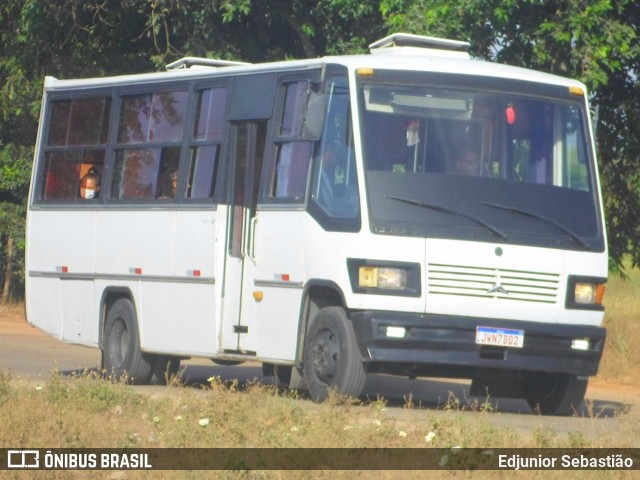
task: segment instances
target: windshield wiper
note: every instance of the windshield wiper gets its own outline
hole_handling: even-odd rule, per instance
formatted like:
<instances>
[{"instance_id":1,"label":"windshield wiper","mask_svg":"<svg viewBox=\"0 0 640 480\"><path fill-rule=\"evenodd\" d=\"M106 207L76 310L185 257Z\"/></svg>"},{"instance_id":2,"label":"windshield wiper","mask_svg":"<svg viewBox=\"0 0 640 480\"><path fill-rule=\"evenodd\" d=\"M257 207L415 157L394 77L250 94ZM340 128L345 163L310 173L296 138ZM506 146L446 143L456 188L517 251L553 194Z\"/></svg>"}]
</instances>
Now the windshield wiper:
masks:
<instances>
[{"instance_id":1,"label":"windshield wiper","mask_svg":"<svg viewBox=\"0 0 640 480\"><path fill-rule=\"evenodd\" d=\"M514 207L497 204L486 202L477 202L477 203L494 208L516 213L540 220L561 230L569 236L573 240L584 248L589 250L589 245L575 233L567 227L553 219L531 212Z\"/></svg>"},{"instance_id":2,"label":"windshield wiper","mask_svg":"<svg viewBox=\"0 0 640 480\"><path fill-rule=\"evenodd\" d=\"M507 240L507 235L495 227L478 218L463 211L453 209L433 204L400 197L385 195L386 198L432 210L453 215L457 215L470 220L482 226L498 237L504 240Z\"/></svg>"}]
</instances>

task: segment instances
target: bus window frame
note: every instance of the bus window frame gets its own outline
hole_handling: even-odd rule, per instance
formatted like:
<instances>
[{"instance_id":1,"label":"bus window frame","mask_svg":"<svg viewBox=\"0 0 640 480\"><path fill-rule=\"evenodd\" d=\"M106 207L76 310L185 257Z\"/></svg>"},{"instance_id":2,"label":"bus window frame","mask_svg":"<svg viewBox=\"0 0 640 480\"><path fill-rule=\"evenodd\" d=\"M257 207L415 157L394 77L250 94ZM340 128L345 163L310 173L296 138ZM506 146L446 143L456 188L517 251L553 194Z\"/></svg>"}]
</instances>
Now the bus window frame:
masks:
<instances>
[{"instance_id":1,"label":"bus window frame","mask_svg":"<svg viewBox=\"0 0 640 480\"><path fill-rule=\"evenodd\" d=\"M309 140L304 138L302 130L303 119L301 115L299 127L292 135L282 135L281 130L287 89L285 85L293 83L312 82L319 84L322 92L325 87L324 83L325 71L321 68L314 68L313 70L285 72L278 75L276 82L275 103L270 127L267 132L268 140L268 150L265 154L260 191L258 202L259 206L269 209L281 209L306 210L310 189L310 183L316 145L319 140ZM277 173L279 152L282 145L297 142L310 144L310 155L308 164L304 194L300 197L278 197L273 193L274 183ZM301 113L304 113L309 97L307 96L305 104L301 106Z\"/></svg>"},{"instance_id":2,"label":"bus window frame","mask_svg":"<svg viewBox=\"0 0 640 480\"><path fill-rule=\"evenodd\" d=\"M47 127L42 129L42 136L37 147L33 192L30 204L31 208L57 209L94 208L118 209L143 208L163 209L215 207L221 198L218 193L222 187L226 145L228 125L228 120L233 77L225 76L211 79L195 79L188 81L156 81L145 84L119 85L82 90L54 90L46 92L42 120ZM112 188L118 152L129 149L149 149L175 147L179 148L177 195L173 198L159 198L129 199L112 197ZM117 139L123 102L123 97L158 93L161 92L186 92L187 96L181 140L173 142L149 142L119 143ZM68 199L44 199L44 187L46 156L51 152L65 153L75 151L96 150L104 149L104 161L101 171L101 189L99 198L91 200L78 198ZM71 150L66 146L48 147L53 102L92 98L107 97L111 102L105 143L100 145L90 145L83 150L82 146L75 146ZM222 119L223 131L219 143L194 139L193 131L196 120L198 92L223 86L227 90ZM215 169L212 195L205 198L187 198L186 193L189 171L190 154L193 148L216 145L217 151L217 165Z\"/></svg>"},{"instance_id":3,"label":"bus window frame","mask_svg":"<svg viewBox=\"0 0 640 480\"><path fill-rule=\"evenodd\" d=\"M37 145L34 159L36 163L35 168L33 191L29 208L80 208L94 207L98 204L104 203L105 194L104 189L108 172L110 136L111 132L111 125L115 108L115 97L112 88L100 88L77 94L70 92L48 92L45 97L44 109L41 122L47 127L42 129L42 134ZM111 102L108 123L107 137L105 144L91 145L73 145L71 149L66 146L49 146L50 123L53 110L52 104L56 102L71 101L79 99L97 98L98 97L109 98ZM46 157L50 153L67 153L76 151L100 150L104 150L104 157L101 172L101 191L99 197L91 200L80 198L79 192L74 198L48 200L44 198L45 190L45 170L47 163ZM80 181L80 177L78 177L78 186Z\"/></svg>"}]
</instances>

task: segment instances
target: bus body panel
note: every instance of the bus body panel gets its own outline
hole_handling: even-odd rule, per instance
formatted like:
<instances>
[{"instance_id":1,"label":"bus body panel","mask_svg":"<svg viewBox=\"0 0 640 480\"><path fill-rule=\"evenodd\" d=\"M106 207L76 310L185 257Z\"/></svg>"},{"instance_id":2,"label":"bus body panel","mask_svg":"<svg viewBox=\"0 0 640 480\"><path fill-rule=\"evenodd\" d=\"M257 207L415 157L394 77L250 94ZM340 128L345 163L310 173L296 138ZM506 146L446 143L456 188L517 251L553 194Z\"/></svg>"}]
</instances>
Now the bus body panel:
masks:
<instances>
[{"instance_id":1,"label":"bus body panel","mask_svg":"<svg viewBox=\"0 0 640 480\"><path fill-rule=\"evenodd\" d=\"M214 284L198 283L141 282L140 287L141 295L137 303L141 340L141 346L144 351L182 356L215 356L218 350L217 333L217 325L215 313L217 303L215 299Z\"/></svg>"},{"instance_id":2,"label":"bus body panel","mask_svg":"<svg viewBox=\"0 0 640 480\"><path fill-rule=\"evenodd\" d=\"M96 293L93 280L85 278L76 280L72 279L65 279L57 280L60 282L63 304L62 309L63 339L70 342L90 346L97 346L99 339L99 311Z\"/></svg>"},{"instance_id":3,"label":"bus body panel","mask_svg":"<svg viewBox=\"0 0 640 480\"><path fill-rule=\"evenodd\" d=\"M100 212L100 226L97 230L96 241L101 260L96 265L96 277L113 278L112 282L104 285L118 286L116 279L126 280L120 286L131 285L130 279L140 292L136 302L138 316L141 348L147 351L185 354L192 348L201 355L211 355L217 351L216 305L214 292L215 276L215 212L211 210L178 212L174 210L161 210L145 212L146 221L140 222L140 212L121 210Z\"/></svg>"},{"instance_id":4,"label":"bus body panel","mask_svg":"<svg viewBox=\"0 0 640 480\"><path fill-rule=\"evenodd\" d=\"M255 236L252 247L255 254L255 281L251 292L246 292L246 296L255 304L257 339L257 355L264 358L285 361L294 361L296 354L303 286L307 278L305 259L309 257L299 245L305 245L307 213L301 210L286 211L272 210L262 210L257 213L255 224ZM253 297L253 291L262 292L262 299L256 301Z\"/></svg>"},{"instance_id":5,"label":"bus body panel","mask_svg":"<svg viewBox=\"0 0 640 480\"><path fill-rule=\"evenodd\" d=\"M30 292L26 296L26 309L27 321L34 326L46 333L58 339L62 339L63 333L63 325L62 288L59 278L50 278L29 273L25 281L27 292Z\"/></svg>"},{"instance_id":6,"label":"bus body panel","mask_svg":"<svg viewBox=\"0 0 640 480\"><path fill-rule=\"evenodd\" d=\"M39 232L39 235L31 235L29 251L30 252L28 270L32 272L38 272L48 274L62 273L87 274L95 273L95 252L96 210L71 210L51 211L43 209L30 212L30 230Z\"/></svg>"},{"instance_id":7,"label":"bus body panel","mask_svg":"<svg viewBox=\"0 0 640 480\"><path fill-rule=\"evenodd\" d=\"M558 321L564 292L563 277L563 256L561 251L518 246L448 240L428 239L426 253L427 260L426 283L427 299L425 313L448 315L452 314L504 318L506 314L512 319L553 323Z\"/></svg>"},{"instance_id":8,"label":"bus body panel","mask_svg":"<svg viewBox=\"0 0 640 480\"><path fill-rule=\"evenodd\" d=\"M52 335L70 342L89 345L97 345L97 311L93 302L94 294L92 280L95 270L95 244L96 212L92 210L72 210L53 212L41 210L31 212L29 219L29 229L41 233L30 237L30 245L27 263L27 276L28 288L31 293L27 298L27 309L30 320L38 319L37 326ZM60 279L60 275L67 275L68 279L64 281Z\"/></svg>"},{"instance_id":9,"label":"bus body panel","mask_svg":"<svg viewBox=\"0 0 640 480\"><path fill-rule=\"evenodd\" d=\"M145 221L141 221L141 213L135 211L115 210L100 212L96 236L97 249L101 254L96 260L95 270L99 275L128 276L141 279L151 277L169 277L174 275L174 242L176 214L172 211L154 211L144 212Z\"/></svg>"},{"instance_id":10,"label":"bus body panel","mask_svg":"<svg viewBox=\"0 0 640 480\"><path fill-rule=\"evenodd\" d=\"M606 261L603 266L602 255L581 253L532 247L474 242L428 239L427 244L427 265L426 280L427 298L425 314L457 315L549 323L600 325L603 318L603 311L570 310L565 308L569 276L583 276L606 277Z\"/></svg>"},{"instance_id":11,"label":"bus body panel","mask_svg":"<svg viewBox=\"0 0 640 480\"><path fill-rule=\"evenodd\" d=\"M424 298L422 293L415 296L404 296L360 293L353 291L348 265L349 260L363 260L386 263L403 262L416 264L424 272L424 250L425 240L418 238L398 237L374 235L362 229L358 233L327 232L310 217L307 222L308 230L305 248L313 254L306 257L309 278L328 280L339 286L349 309L375 308L381 310L419 312L424 311Z\"/></svg>"}]
</instances>

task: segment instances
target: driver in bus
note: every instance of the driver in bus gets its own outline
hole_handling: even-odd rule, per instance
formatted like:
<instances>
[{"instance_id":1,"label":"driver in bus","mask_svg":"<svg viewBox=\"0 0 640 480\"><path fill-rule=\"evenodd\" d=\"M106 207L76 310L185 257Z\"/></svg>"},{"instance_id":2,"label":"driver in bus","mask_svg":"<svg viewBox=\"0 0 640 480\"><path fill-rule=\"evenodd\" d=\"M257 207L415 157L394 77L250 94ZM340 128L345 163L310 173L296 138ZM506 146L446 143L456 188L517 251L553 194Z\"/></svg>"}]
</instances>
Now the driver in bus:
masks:
<instances>
[{"instance_id":1,"label":"driver in bus","mask_svg":"<svg viewBox=\"0 0 640 480\"><path fill-rule=\"evenodd\" d=\"M98 198L100 190L100 175L98 171L95 167L91 167L87 173L81 178L80 183L80 198L85 199L91 199Z\"/></svg>"}]
</instances>

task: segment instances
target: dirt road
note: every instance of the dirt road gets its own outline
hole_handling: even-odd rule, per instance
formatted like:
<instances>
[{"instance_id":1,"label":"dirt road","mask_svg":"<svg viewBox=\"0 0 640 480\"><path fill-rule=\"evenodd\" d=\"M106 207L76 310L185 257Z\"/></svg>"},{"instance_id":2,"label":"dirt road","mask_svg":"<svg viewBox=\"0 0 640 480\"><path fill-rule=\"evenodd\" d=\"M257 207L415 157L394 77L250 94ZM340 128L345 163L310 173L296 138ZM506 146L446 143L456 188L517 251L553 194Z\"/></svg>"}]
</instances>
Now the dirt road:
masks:
<instances>
[{"instance_id":1,"label":"dirt road","mask_svg":"<svg viewBox=\"0 0 640 480\"><path fill-rule=\"evenodd\" d=\"M591 380L584 409L574 418L545 417L533 414L524 400L490 400L490 412L486 417L494 425L525 432L541 428L548 428L559 434L570 434L576 431L587 438L595 438L606 433L608 438L616 431L625 431L624 438L640 448L640 387L616 384L596 378ZM100 350L62 343L49 337L26 323L22 307L0 306L0 371L9 372L13 380L29 382L44 382L54 369L64 374L100 367ZM388 401L387 415L396 419L413 423L425 421L424 409L434 412L444 411L451 400L457 400L467 411L462 415L476 415L478 406L486 400L469 396L469 382L450 380L410 379L381 375L369 375L363 396L374 399L379 395ZM266 383L272 383L272 377L263 378L260 364L249 363L233 367L216 366L206 359L193 359L183 362L182 377L188 384L204 383L210 376L219 376L225 379L236 379L241 382L257 379ZM157 394L162 387L134 387L142 391ZM415 408L403 408L410 394Z\"/></svg>"}]
</instances>

